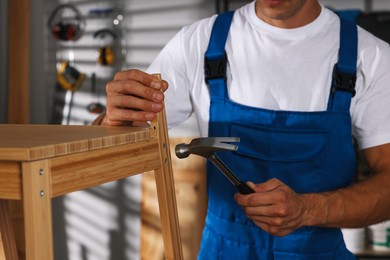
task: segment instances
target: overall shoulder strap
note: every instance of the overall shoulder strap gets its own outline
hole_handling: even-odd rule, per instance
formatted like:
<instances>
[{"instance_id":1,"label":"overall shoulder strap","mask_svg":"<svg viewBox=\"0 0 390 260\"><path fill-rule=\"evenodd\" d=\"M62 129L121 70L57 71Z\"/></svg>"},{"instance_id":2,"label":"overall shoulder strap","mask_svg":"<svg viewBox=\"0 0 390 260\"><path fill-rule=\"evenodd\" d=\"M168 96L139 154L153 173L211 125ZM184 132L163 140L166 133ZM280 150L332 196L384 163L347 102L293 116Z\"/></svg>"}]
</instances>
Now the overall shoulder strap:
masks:
<instances>
[{"instance_id":1,"label":"overall shoulder strap","mask_svg":"<svg viewBox=\"0 0 390 260\"><path fill-rule=\"evenodd\" d=\"M226 95L226 76L227 58L225 50L225 46L234 12L232 11L224 13L218 15L215 21L212 29L209 43L207 51L205 52L204 69L206 83L208 83L210 90L210 96L217 96Z\"/></svg>"},{"instance_id":2,"label":"overall shoulder strap","mask_svg":"<svg viewBox=\"0 0 390 260\"><path fill-rule=\"evenodd\" d=\"M356 73L358 49L358 43L357 28L356 24L350 21L340 18L340 37L339 58L338 63L334 66L331 92L328 104L328 110L338 111L343 110L349 111L351 99L355 94Z\"/></svg>"}]
</instances>

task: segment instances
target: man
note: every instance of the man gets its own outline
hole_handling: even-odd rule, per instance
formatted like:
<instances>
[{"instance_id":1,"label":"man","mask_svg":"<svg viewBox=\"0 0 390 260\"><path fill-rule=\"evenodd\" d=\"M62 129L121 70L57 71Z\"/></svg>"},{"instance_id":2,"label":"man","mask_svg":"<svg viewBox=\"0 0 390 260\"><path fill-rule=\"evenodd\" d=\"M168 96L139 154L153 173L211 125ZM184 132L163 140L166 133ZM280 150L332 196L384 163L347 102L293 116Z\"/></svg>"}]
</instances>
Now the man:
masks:
<instances>
[{"instance_id":1,"label":"man","mask_svg":"<svg viewBox=\"0 0 390 260\"><path fill-rule=\"evenodd\" d=\"M208 186L209 206L199 259L353 259L353 255L346 249L339 228L367 226L390 218L390 49L388 45L362 29L340 19L316 0L257 0L235 11L234 15L227 14L202 20L184 28L170 41L147 71L161 73L165 81L161 81L146 73L136 70L118 72L113 80L107 84L107 113L95 121L107 125L141 124L154 118L162 108L164 97L160 90L165 90L165 103L170 127L180 124L195 112L202 136L227 136L240 137L239 149L234 153L220 153L221 157L240 178L248 181L255 192L248 195L238 194L227 180L212 165L208 165ZM355 172L355 158L351 135L355 137L373 174L366 180L352 184Z\"/></svg>"}]
</instances>

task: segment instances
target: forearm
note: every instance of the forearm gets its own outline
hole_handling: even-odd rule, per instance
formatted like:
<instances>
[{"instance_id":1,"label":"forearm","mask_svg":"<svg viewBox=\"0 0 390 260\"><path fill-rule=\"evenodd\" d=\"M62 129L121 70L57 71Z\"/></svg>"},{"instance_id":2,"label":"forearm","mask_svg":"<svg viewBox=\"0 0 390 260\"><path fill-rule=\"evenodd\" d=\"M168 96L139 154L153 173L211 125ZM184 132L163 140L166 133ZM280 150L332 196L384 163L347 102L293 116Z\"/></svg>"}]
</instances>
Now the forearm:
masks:
<instances>
[{"instance_id":1,"label":"forearm","mask_svg":"<svg viewBox=\"0 0 390 260\"><path fill-rule=\"evenodd\" d=\"M363 181L356 183L349 187L341 189L336 191L323 193L302 195L306 201L308 206L307 214L304 225L311 226L317 226L347 228L361 227L380 222L390 218L390 170L387 169L377 173L371 177Z\"/></svg>"}]
</instances>

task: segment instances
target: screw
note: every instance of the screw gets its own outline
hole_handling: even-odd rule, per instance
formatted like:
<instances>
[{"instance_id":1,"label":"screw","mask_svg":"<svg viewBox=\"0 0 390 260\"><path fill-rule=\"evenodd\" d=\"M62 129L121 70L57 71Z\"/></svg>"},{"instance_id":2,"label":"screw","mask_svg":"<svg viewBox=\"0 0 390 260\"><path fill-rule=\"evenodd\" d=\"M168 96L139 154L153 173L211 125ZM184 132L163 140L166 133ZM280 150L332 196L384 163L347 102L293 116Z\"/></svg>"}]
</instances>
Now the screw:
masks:
<instances>
[{"instance_id":1,"label":"screw","mask_svg":"<svg viewBox=\"0 0 390 260\"><path fill-rule=\"evenodd\" d=\"M44 195L44 191L42 189L40 192L40 196L43 197Z\"/></svg>"},{"instance_id":2,"label":"screw","mask_svg":"<svg viewBox=\"0 0 390 260\"><path fill-rule=\"evenodd\" d=\"M39 175L42 176L43 174L43 169L40 169L39 171Z\"/></svg>"}]
</instances>

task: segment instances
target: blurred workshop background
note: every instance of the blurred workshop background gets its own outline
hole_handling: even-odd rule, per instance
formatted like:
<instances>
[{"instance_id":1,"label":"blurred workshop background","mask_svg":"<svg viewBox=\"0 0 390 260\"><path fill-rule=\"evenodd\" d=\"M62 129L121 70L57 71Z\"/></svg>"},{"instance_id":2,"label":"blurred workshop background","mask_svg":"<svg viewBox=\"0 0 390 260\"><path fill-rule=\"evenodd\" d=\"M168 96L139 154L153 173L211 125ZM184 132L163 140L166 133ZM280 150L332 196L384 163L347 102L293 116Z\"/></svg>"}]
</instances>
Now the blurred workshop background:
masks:
<instances>
[{"instance_id":1,"label":"blurred workshop background","mask_svg":"<svg viewBox=\"0 0 390 260\"><path fill-rule=\"evenodd\" d=\"M105 84L113 78L116 71L133 68L146 69L169 39L185 25L213 14L235 9L249 2L243 0L66 0L0 0L0 123L18 123L80 125L90 124L95 117L105 109ZM149 175L142 179L138 176L87 190L73 193L54 200L53 207L55 259L64 260L90 260L163 259L164 256L153 176ZM182 232L185 259L196 259L206 206L204 160L195 158L180 162L173 158L180 219ZM390 35L390 0L319 0L322 4L342 13L389 42ZM390 259L390 227L387 222L373 227L355 230L345 230L345 236L350 248L360 259ZM199 135L195 119L191 118L182 125L170 130L171 146ZM14 223L19 229L23 228L23 215L15 204L14 209ZM363 178L367 170L361 165L358 175ZM19 255L23 258L23 241L19 241ZM378 238L381 243L373 244Z\"/></svg>"}]
</instances>

